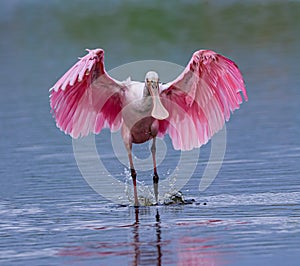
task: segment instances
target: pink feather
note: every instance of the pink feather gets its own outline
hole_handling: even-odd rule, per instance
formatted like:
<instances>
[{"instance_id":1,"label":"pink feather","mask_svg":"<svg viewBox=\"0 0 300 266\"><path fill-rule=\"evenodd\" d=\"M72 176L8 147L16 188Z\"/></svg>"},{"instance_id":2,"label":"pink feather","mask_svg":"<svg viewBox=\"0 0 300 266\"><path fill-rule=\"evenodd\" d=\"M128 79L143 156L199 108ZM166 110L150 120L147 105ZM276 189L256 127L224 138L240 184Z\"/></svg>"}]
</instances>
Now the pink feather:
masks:
<instances>
[{"instance_id":1,"label":"pink feather","mask_svg":"<svg viewBox=\"0 0 300 266\"><path fill-rule=\"evenodd\" d=\"M50 102L51 109L57 125L61 130L75 138L88 135L90 133L99 133L104 126L116 130L121 127L122 119L119 114L121 110L121 86L109 76L105 71L103 60L105 52L101 49L94 50L89 50L87 55L79 59L79 61L64 74L51 89Z\"/></svg>"},{"instance_id":2,"label":"pink feather","mask_svg":"<svg viewBox=\"0 0 300 266\"><path fill-rule=\"evenodd\" d=\"M241 91L246 101L248 100L247 94L242 76L236 64L229 59L210 50L199 50L193 54L192 58L183 72L178 78L171 82L164 85L161 94L162 101L170 115L167 121L160 121L159 134L162 135L169 133L175 149L188 150L203 145L217 132L222 128L224 124L230 117L230 113L237 109L242 102Z\"/></svg>"},{"instance_id":3,"label":"pink feather","mask_svg":"<svg viewBox=\"0 0 300 266\"><path fill-rule=\"evenodd\" d=\"M163 85L160 95L162 103L169 113L169 117L164 120L159 120L158 136L162 136L167 133L171 136L174 149L189 150L207 143L212 136L223 127L224 123L230 118L230 114L239 107L243 100L242 93L246 101L248 98L242 76L236 64L228 58L209 50L200 50L195 52L182 74L175 80ZM93 50L87 50L88 54L83 57L63 75L51 89L50 102L52 112L58 126L61 130L75 138L93 133L99 133L104 127L108 127L113 131L118 130L123 123L122 112L123 105L135 99L127 98L126 93L134 82L129 81L121 82L114 80L106 73L104 65L104 52L101 48ZM143 90L144 85L138 88Z\"/></svg>"}]
</instances>

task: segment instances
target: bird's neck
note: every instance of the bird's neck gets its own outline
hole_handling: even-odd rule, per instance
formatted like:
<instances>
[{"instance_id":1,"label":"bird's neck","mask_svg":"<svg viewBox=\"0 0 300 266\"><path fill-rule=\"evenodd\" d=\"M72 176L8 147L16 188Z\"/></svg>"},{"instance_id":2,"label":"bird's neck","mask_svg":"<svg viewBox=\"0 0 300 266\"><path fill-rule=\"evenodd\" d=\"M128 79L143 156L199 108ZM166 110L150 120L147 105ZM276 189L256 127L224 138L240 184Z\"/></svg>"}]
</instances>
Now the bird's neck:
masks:
<instances>
[{"instance_id":1,"label":"bird's neck","mask_svg":"<svg viewBox=\"0 0 300 266\"><path fill-rule=\"evenodd\" d=\"M144 89L142 103L143 109L149 111L151 109L152 109L153 104L152 97L149 96L151 96L149 90L145 87Z\"/></svg>"},{"instance_id":2,"label":"bird's neck","mask_svg":"<svg viewBox=\"0 0 300 266\"><path fill-rule=\"evenodd\" d=\"M145 85L143 92L143 96L144 98L150 96L150 93L147 87Z\"/></svg>"}]
</instances>

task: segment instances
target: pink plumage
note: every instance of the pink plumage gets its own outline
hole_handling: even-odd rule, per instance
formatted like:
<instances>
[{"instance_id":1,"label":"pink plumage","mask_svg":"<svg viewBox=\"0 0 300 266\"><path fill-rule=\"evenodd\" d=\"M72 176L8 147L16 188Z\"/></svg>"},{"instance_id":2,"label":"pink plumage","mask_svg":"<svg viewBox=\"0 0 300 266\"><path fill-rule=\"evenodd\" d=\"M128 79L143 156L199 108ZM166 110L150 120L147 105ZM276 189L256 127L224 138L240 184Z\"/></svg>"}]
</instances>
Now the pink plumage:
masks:
<instances>
[{"instance_id":1,"label":"pink plumage","mask_svg":"<svg viewBox=\"0 0 300 266\"><path fill-rule=\"evenodd\" d=\"M86 50L90 53L79 59L79 61L64 74L50 90L50 105L58 127L66 133L71 135L74 139L82 136L86 136L90 133L99 133L103 127L108 127L115 131L121 127L121 117L117 115L120 113L122 105L121 102L121 85L108 76L104 68L103 59L104 53L102 49L96 49L94 50ZM103 84L99 89L99 84Z\"/></svg>"},{"instance_id":2,"label":"pink plumage","mask_svg":"<svg viewBox=\"0 0 300 266\"><path fill-rule=\"evenodd\" d=\"M160 132L162 134L168 132L172 140L175 149L188 150L198 147L204 144L218 131L222 128L225 122L229 120L230 113L237 109L242 102L241 91L246 101L248 99L242 75L234 62L227 58L212 51L206 50L199 50L193 54L192 58L183 72L178 78L171 82L164 85L161 95L163 103L170 114L168 121L161 121Z\"/></svg>"},{"instance_id":3,"label":"pink plumage","mask_svg":"<svg viewBox=\"0 0 300 266\"><path fill-rule=\"evenodd\" d=\"M128 152L130 165L134 186L135 205L138 205L135 179L136 175L131 154L132 143L140 143L153 139L152 147L154 171L154 185L158 178L155 157L155 140L156 136L170 135L175 149L188 150L199 147L204 144L217 132L224 126L225 121L228 121L232 112L239 107L243 100L242 95L248 100L243 78L236 64L228 58L209 50L200 50L195 52L182 74L173 81L166 84L161 84L157 73L151 71L146 74L145 82L132 81L128 79L124 81L117 81L108 75L104 66L104 51L100 49L91 50L63 75L50 90L50 106L57 125L61 130L75 138L93 133L98 134L105 126L114 131L122 127L122 134L125 146ZM157 200L157 190L154 189Z\"/></svg>"}]
</instances>

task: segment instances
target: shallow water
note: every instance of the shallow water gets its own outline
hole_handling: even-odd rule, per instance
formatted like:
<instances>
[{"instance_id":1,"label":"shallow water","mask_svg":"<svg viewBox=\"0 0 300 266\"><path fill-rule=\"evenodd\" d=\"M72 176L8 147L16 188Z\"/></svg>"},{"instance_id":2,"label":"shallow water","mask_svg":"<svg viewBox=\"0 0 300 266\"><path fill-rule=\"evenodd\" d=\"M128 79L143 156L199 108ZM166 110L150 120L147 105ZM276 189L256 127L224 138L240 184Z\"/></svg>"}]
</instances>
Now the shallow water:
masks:
<instances>
[{"instance_id":1,"label":"shallow water","mask_svg":"<svg viewBox=\"0 0 300 266\"><path fill-rule=\"evenodd\" d=\"M176 8L167 1L163 4L153 2L143 5L135 1L111 1L109 5L98 1L75 1L63 4L59 1L3 1L0 5L0 53L1 59L0 84L1 95L0 102L0 265L255 265L298 265L300 250L300 164L299 68L299 2L264 2L248 1L243 5L231 0L230 4L182 2ZM198 187L210 154L211 142L202 147L195 172L181 191L190 204L172 204L134 208L126 196L124 206L107 200L95 192L81 175L74 156L71 139L57 129L49 112L48 91L55 81L83 53L85 47L105 47L107 69L137 60L158 59L173 62L184 66L195 49L208 48L221 52L235 60L243 72L249 95L249 101L233 114L227 126L227 146L224 161L217 177L207 189L200 192ZM101 159L110 173L121 181L126 182L127 171L113 153L110 133L105 130L96 138L97 148L101 153ZM177 165L179 154L171 148L170 140L166 138L166 157L159 166L160 177L163 181ZM151 170L137 172L140 182L151 186ZM135 154L140 160L150 155L147 144L135 148Z\"/></svg>"}]
</instances>

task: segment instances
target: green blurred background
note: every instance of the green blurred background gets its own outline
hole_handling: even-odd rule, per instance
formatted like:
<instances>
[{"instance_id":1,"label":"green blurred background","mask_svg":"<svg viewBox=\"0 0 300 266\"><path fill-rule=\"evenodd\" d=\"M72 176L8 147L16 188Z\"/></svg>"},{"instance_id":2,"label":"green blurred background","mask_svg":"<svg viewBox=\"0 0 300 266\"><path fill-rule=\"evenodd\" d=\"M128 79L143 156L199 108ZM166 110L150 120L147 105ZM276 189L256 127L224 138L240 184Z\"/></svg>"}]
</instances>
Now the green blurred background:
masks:
<instances>
[{"instance_id":1,"label":"green blurred background","mask_svg":"<svg viewBox=\"0 0 300 266\"><path fill-rule=\"evenodd\" d=\"M300 42L299 32L300 20L300 1L133 1L104 1L90 0L86 1L72 0L63 1L53 0L46 1L38 0L10 0L0 2L1 71L4 76L9 78L10 83L14 87L28 84L37 87L41 90L52 85L55 80L75 61L76 57L84 54L84 49L100 47L106 50L106 66L110 69L124 63L137 60L152 59L170 61L185 66L193 51L200 49L213 49L226 55L235 60L245 73L254 66L259 69L264 60L271 60L270 65L274 63L280 68L280 63L276 58L279 53L285 58L293 57L299 59L298 49ZM2 78L1 85L1 90L8 85ZM256 65L252 60L258 61ZM273 54L273 58L268 55Z\"/></svg>"}]
</instances>

